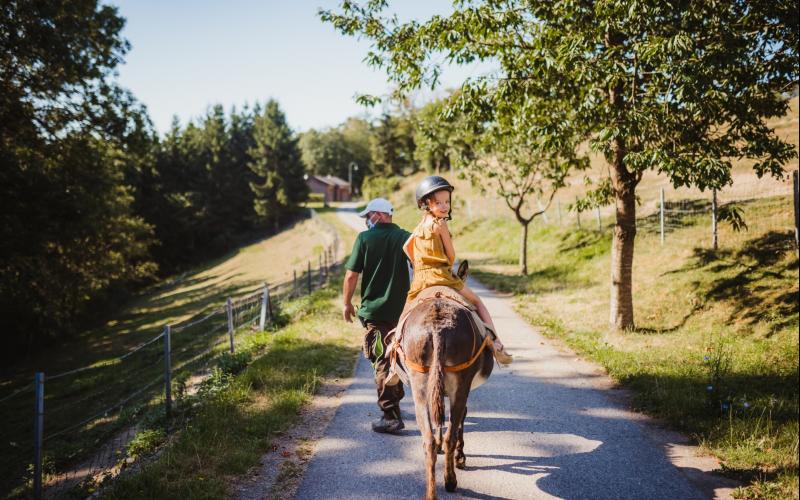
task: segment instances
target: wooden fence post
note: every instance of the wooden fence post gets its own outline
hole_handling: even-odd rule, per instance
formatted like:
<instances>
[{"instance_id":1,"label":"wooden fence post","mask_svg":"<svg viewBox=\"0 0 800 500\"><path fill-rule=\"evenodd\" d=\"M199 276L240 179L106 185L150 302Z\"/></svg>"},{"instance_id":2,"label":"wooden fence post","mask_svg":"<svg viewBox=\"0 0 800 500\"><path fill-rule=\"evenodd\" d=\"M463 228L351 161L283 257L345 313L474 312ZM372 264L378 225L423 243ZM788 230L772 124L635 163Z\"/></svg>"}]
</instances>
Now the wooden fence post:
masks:
<instances>
[{"instance_id":1,"label":"wooden fence post","mask_svg":"<svg viewBox=\"0 0 800 500\"><path fill-rule=\"evenodd\" d=\"M43 477L42 462L43 432L44 404L44 380L45 376L43 372L35 372L35 404L34 427L34 491L34 499L39 500L42 498L42 475Z\"/></svg>"},{"instance_id":2,"label":"wooden fence post","mask_svg":"<svg viewBox=\"0 0 800 500\"><path fill-rule=\"evenodd\" d=\"M171 326L167 324L164 328L164 372L165 394L165 410L168 417L170 416L172 407L171 388Z\"/></svg>"},{"instance_id":3,"label":"wooden fence post","mask_svg":"<svg viewBox=\"0 0 800 500\"><path fill-rule=\"evenodd\" d=\"M227 316L228 326L228 330L230 346L230 353L234 353L234 329L233 312L232 301L230 297L228 297L226 303Z\"/></svg>"}]
</instances>

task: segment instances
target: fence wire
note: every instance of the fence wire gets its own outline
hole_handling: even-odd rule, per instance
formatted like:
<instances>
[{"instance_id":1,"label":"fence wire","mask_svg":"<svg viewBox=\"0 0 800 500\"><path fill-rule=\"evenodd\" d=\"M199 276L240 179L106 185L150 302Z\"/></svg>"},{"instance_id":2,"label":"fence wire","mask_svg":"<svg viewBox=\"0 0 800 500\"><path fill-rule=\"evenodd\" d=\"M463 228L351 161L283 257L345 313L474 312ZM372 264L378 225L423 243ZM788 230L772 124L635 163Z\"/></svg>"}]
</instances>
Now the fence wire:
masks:
<instances>
[{"instance_id":1,"label":"fence wire","mask_svg":"<svg viewBox=\"0 0 800 500\"><path fill-rule=\"evenodd\" d=\"M717 191L717 246L722 249L740 247L745 241L771 234L776 238L793 238L795 223L792 172L781 179L767 177L759 179L754 173L737 174L733 183ZM692 248L700 247L712 248L713 242L712 191L693 188L675 188L663 177L656 181L643 184L637 189L637 242L648 245L646 238L653 235L660 239L662 223L661 190L664 194L663 224L664 232L664 245ZM581 192L568 189L559 194L543 214L534 220L535 225L544 224L603 231L610 231L614 224L614 206L605 206L578 213L573 207ZM456 215L471 221L485 219L504 219L513 220L514 216L503 200L495 196L484 196L469 200L455 200ZM737 231L729 222L721 218L722 213L731 210L738 212L746 226ZM542 207L536 200L529 200L524 213Z\"/></svg>"},{"instance_id":2,"label":"fence wire","mask_svg":"<svg viewBox=\"0 0 800 500\"><path fill-rule=\"evenodd\" d=\"M92 482L117 473L124 464L127 446L140 430L142 416L163 410L165 402L165 331L161 330L118 356L85 366L46 376L44 385L43 476L44 494L49 497L66 495L82 482ZM171 385L180 376L192 379L197 385L206 377L219 354L237 346L260 330L262 313L269 320L280 301L308 291L306 286L299 287L295 280L289 279L268 287L269 302L265 302L265 288L261 288L232 299L201 314L170 326ZM31 482L34 456L33 413L35 398L33 383L27 383L0 397L0 406L4 419L0 440L0 465L3 469L2 491L25 495ZM311 271L312 290L323 284L320 278L328 276L336 251L331 245L338 245L335 229L316 219L328 245L318 263L312 261L300 275L305 280ZM261 312L265 305L270 311Z\"/></svg>"}]
</instances>

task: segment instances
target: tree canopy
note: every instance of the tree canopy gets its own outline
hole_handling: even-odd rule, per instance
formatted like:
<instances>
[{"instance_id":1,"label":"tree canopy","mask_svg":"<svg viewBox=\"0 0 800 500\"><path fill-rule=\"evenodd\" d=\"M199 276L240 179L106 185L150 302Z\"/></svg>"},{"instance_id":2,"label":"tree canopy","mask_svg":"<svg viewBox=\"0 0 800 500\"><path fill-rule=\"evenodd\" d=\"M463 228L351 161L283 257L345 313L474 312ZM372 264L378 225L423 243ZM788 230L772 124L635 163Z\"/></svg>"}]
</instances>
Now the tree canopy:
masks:
<instances>
[{"instance_id":1,"label":"tree canopy","mask_svg":"<svg viewBox=\"0 0 800 500\"><path fill-rule=\"evenodd\" d=\"M572 122L564 122L564 116L541 114L531 107L529 117L539 128L526 127L547 143L561 143L580 127L595 151L603 152L609 166L609 185L617 213L612 249L612 279L611 324L623 330L634 326L631 286L635 232L635 188L647 170L665 173L676 186L719 187L731 182L732 159L752 158L757 174L784 175L782 166L795 152L764 124L767 118L784 115L788 109L785 95L798 81L798 7L794 1L756 2L741 0L723 3L664 0L584 2L535 2L520 0L476 0L457 3L451 15L404 23L385 14L386 0L360 4L346 0L338 11L324 10L319 14L344 34L366 36L373 44L366 60L385 69L399 96L422 86L436 86L441 69L433 57L443 53L447 62L464 64L479 60L495 60L500 68L496 75L464 81L459 101L453 105L478 122L489 121L504 104L524 108L529 98L573 103Z\"/></svg>"}]
</instances>

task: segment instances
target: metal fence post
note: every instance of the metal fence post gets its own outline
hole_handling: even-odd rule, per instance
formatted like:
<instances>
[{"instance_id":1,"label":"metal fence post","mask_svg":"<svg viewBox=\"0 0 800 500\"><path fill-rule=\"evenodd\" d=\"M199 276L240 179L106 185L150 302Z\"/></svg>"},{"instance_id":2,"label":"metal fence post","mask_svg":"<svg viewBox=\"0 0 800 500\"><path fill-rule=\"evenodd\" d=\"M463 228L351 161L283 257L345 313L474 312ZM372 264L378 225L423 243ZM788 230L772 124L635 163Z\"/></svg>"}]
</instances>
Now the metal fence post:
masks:
<instances>
[{"instance_id":1,"label":"metal fence post","mask_svg":"<svg viewBox=\"0 0 800 500\"><path fill-rule=\"evenodd\" d=\"M309 295L312 291L312 283L311 266L310 259L307 263L307 286Z\"/></svg>"},{"instance_id":2,"label":"metal fence post","mask_svg":"<svg viewBox=\"0 0 800 500\"><path fill-rule=\"evenodd\" d=\"M794 210L795 232L795 236L796 248L800 249L799 231L800 221L800 188L798 176L798 170L794 170L792 174L793 180L793 188Z\"/></svg>"},{"instance_id":3,"label":"metal fence post","mask_svg":"<svg viewBox=\"0 0 800 500\"><path fill-rule=\"evenodd\" d=\"M557 201L557 210L558 224L561 225L562 223L562 216L561 205L560 201Z\"/></svg>"},{"instance_id":4,"label":"metal fence post","mask_svg":"<svg viewBox=\"0 0 800 500\"><path fill-rule=\"evenodd\" d=\"M271 321L271 315L269 309L269 288L267 283L264 283L264 288L262 298L261 310L259 326L261 332L265 330L266 323L268 319Z\"/></svg>"},{"instance_id":5,"label":"metal fence post","mask_svg":"<svg viewBox=\"0 0 800 500\"><path fill-rule=\"evenodd\" d=\"M297 271L293 269L293 284L291 296L296 296L297 294L298 285L297 278Z\"/></svg>"},{"instance_id":6,"label":"metal fence post","mask_svg":"<svg viewBox=\"0 0 800 500\"><path fill-rule=\"evenodd\" d=\"M167 417L171 414L172 405L171 390L171 326L167 324L164 328L164 367L165 371L164 375L165 389L165 408Z\"/></svg>"},{"instance_id":7,"label":"metal fence post","mask_svg":"<svg viewBox=\"0 0 800 500\"><path fill-rule=\"evenodd\" d=\"M600 206L596 207L596 217L597 221L598 231L602 231L601 215L600 210Z\"/></svg>"},{"instance_id":8,"label":"metal fence post","mask_svg":"<svg viewBox=\"0 0 800 500\"><path fill-rule=\"evenodd\" d=\"M665 229L665 195L664 188L660 188L660 239L661 245L664 245L665 237L664 231Z\"/></svg>"},{"instance_id":9,"label":"metal fence post","mask_svg":"<svg viewBox=\"0 0 800 500\"><path fill-rule=\"evenodd\" d=\"M230 297L228 297L226 303L227 316L228 326L228 330L230 346L230 353L234 353L234 329L233 312L232 301Z\"/></svg>"},{"instance_id":10,"label":"metal fence post","mask_svg":"<svg viewBox=\"0 0 800 500\"><path fill-rule=\"evenodd\" d=\"M581 219L580 217L581 211L579 210L576 211L577 225L580 230L581 228Z\"/></svg>"},{"instance_id":11,"label":"metal fence post","mask_svg":"<svg viewBox=\"0 0 800 500\"><path fill-rule=\"evenodd\" d=\"M34 489L34 499L39 500L42 498L42 457L43 435L44 402L43 398L44 392L44 372L35 372L35 405L34 428Z\"/></svg>"},{"instance_id":12,"label":"metal fence post","mask_svg":"<svg viewBox=\"0 0 800 500\"><path fill-rule=\"evenodd\" d=\"M320 253L319 258L319 266L318 270L319 276L318 275L319 280L319 284L320 286L324 283L324 279L322 261L322 256Z\"/></svg>"},{"instance_id":13,"label":"metal fence post","mask_svg":"<svg viewBox=\"0 0 800 500\"><path fill-rule=\"evenodd\" d=\"M713 250L718 250L718 236L717 219L718 213L717 194L717 190L713 188L712 193L712 202L711 206L712 210L712 246Z\"/></svg>"},{"instance_id":14,"label":"metal fence post","mask_svg":"<svg viewBox=\"0 0 800 500\"><path fill-rule=\"evenodd\" d=\"M548 224L549 223L549 219L547 214L542 205L541 200L537 199L537 204L538 208L542 213L543 223Z\"/></svg>"}]
</instances>

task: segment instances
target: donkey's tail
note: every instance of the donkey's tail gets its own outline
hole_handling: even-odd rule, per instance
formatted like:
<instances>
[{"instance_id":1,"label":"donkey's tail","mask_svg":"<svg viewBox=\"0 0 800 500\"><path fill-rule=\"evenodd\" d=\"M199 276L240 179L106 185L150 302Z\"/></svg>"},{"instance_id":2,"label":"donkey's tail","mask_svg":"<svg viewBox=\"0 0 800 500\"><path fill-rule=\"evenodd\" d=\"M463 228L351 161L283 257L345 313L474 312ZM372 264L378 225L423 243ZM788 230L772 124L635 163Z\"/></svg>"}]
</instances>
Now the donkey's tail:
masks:
<instances>
[{"instance_id":1,"label":"donkey's tail","mask_svg":"<svg viewBox=\"0 0 800 500\"><path fill-rule=\"evenodd\" d=\"M434 329L432 333L433 355L428 376L428 405L430 413L432 427L441 429L444 423L444 406L443 402L444 390L443 370L445 350L443 345L444 341L443 335L441 329Z\"/></svg>"}]
</instances>

